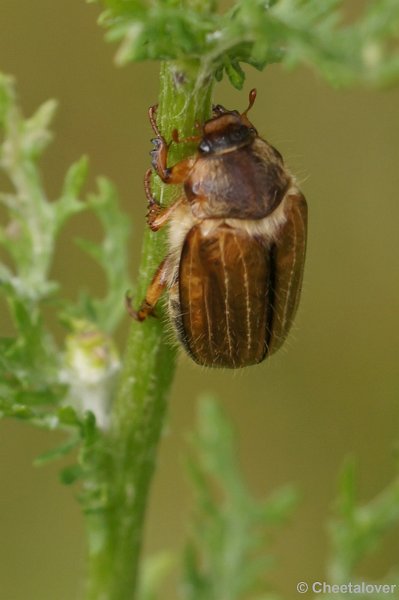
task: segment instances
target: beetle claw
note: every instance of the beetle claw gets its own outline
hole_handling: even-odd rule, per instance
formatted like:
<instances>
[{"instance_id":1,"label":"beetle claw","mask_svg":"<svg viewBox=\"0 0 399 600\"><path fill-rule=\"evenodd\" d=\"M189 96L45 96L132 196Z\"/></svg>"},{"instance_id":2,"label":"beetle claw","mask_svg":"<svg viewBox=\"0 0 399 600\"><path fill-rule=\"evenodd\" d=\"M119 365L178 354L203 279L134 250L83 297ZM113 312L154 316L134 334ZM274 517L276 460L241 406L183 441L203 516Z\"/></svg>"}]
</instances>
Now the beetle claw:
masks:
<instances>
[{"instance_id":1,"label":"beetle claw","mask_svg":"<svg viewBox=\"0 0 399 600\"><path fill-rule=\"evenodd\" d=\"M133 297L130 291L127 291L125 295L125 306L126 310L131 318L137 321L140 321L139 314L133 307Z\"/></svg>"},{"instance_id":2,"label":"beetle claw","mask_svg":"<svg viewBox=\"0 0 399 600\"><path fill-rule=\"evenodd\" d=\"M148 210L146 216L146 220L148 225L153 232L156 232L159 228L159 227L155 222L162 210L162 207L154 200L150 200L148 204Z\"/></svg>"},{"instance_id":3,"label":"beetle claw","mask_svg":"<svg viewBox=\"0 0 399 600\"><path fill-rule=\"evenodd\" d=\"M152 139L151 141L154 147L150 152L152 166L157 173L158 171L158 167L160 159L164 153L166 153L168 148L170 144L167 144L166 140L162 136L158 136Z\"/></svg>"},{"instance_id":4,"label":"beetle claw","mask_svg":"<svg viewBox=\"0 0 399 600\"><path fill-rule=\"evenodd\" d=\"M158 169L158 152L154 150L150 152L151 160L151 164L153 168L157 173Z\"/></svg>"},{"instance_id":5,"label":"beetle claw","mask_svg":"<svg viewBox=\"0 0 399 600\"><path fill-rule=\"evenodd\" d=\"M135 310L132 303L134 298L129 290L125 295L125 307L130 317L135 320L141 322L145 320L148 316L155 317L157 316L154 311L154 307L145 300L143 302L139 309L140 310Z\"/></svg>"},{"instance_id":6,"label":"beetle claw","mask_svg":"<svg viewBox=\"0 0 399 600\"><path fill-rule=\"evenodd\" d=\"M162 209L162 208L155 200L149 202L148 207L147 218L148 218L157 216Z\"/></svg>"}]
</instances>

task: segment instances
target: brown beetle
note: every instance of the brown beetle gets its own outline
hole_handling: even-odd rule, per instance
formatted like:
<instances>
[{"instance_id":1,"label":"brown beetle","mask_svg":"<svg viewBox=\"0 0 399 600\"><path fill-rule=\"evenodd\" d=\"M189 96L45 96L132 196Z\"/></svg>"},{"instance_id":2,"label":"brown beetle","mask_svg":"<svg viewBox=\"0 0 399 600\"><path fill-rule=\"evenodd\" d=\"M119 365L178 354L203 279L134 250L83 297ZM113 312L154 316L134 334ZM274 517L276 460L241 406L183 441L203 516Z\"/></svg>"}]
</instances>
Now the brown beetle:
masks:
<instances>
[{"instance_id":1,"label":"brown beetle","mask_svg":"<svg viewBox=\"0 0 399 600\"><path fill-rule=\"evenodd\" d=\"M306 243L307 205L292 176L284 166L280 153L258 135L246 115L256 99L256 89L249 94L249 106L244 112L230 111L219 105L213 107L213 117L203 125L201 136L189 138L199 142L196 154L171 167L167 166L168 145L158 130L155 119L156 107L150 108L149 115L156 137L153 141L152 166L163 182L171 184L183 184L184 194L167 208L161 208L150 191L151 168L146 174L145 187L149 204L148 223L153 232L169 222L169 252L156 271L145 298L137 312L130 309L132 316L141 321L151 314L162 292L167 289L169 293L169 311L178 336L189 355L199 364L212 367L238 368L258 363L277 350L286 338L297 308L301 289ZM175 131L173 141L179 141Z\"/></svg>"}]
</instances>

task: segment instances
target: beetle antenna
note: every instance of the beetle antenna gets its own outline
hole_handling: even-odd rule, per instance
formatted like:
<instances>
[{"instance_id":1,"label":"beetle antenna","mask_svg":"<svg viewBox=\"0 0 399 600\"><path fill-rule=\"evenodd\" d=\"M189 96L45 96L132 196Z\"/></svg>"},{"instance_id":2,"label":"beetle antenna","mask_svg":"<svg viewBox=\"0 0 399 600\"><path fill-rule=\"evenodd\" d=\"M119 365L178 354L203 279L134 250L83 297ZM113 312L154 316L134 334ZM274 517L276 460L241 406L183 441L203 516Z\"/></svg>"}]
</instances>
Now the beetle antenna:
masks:
<instances>
[{"instance_id":1,"label":"beetle antenna","mask_svg":"<svg viewBox=\"0 0 399 600\"><path fill-rule=\"evenodd\" d=\"M247 108L242 114L241 116L247 116L247 114L254 104L256 98L257 92L256 88L253 88L249 93L249 104Z\"/></svg>"}]
</instances>

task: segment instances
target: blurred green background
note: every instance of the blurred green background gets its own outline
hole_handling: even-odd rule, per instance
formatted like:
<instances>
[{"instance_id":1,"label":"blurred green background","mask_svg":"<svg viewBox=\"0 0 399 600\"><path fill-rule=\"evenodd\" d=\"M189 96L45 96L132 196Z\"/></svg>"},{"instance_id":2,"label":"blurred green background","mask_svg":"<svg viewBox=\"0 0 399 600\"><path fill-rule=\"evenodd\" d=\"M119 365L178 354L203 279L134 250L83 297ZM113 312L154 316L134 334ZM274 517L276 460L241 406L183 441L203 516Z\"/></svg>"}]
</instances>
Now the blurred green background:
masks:
<instances>
[{"instance_id":1,"label":"blurred green background","mask_svg":"<svg viewBox=\"0 0 399 600\"><path fill-rule=\"evenodd\" d=\"M306 69L290 73L274 65L261 74L247 67L246 89L240 94L225 82L215 87L215 99L229 108L245 108L249 88L258 87L258 99L250 116L262 135L280 150L301 183L310 207L308 252L302 301L294 329L284 349L264 364L235 373L203 370L181 355L148 515L146 553L181 547L191 500L182 464L187 432L193 428L198 394L213 390L238 428L241 465L255 494L262 497L286 482L295 482L303 496L294 520L276 536L273 546L277 561L269 580L287 599L296 598L295 583L322 579L328 550L326 522L335 494L337 477L346 455L358 457L360 498L366 501L392 479L395 469L393 450L398 437L399 345L399 91L333 90ZM92 186L96 175L105 174L117 184L125 212L132 218L131 273L135 278L146 210L142 179L149 162L151 132L146 116L147 107L157 101L159 65L148 63L118 69L113 66L114 47L106 45L96 19L99 9L80 0L0 0L0 69L17 77L20 97L27 115L49 96L59 99L60 107L55 125L56 138L42 162L49 197L57 196L66 167L84 152L90 156ZM11 422L2 422L0 440L0 600L70 600L76 597L84 575L84 528L73 491L58 484L59 463L34 470L32 458L56 444L59 437ZM55 276L63 280L66 294L72 298L82 286L102 291L100 271L72 244L76 236L99 236L101 232L88 216L79 216L63 235L54 266ZM362 564L359 574L372 579L383 576L392 565L399 565L399 537L394 531L376 555ZM9 331L4 313L1 318L1 335ZM127 317L118 336L123 348ZM172 585L163 597L169 600L176 598Z\"/></svg>"}]
</instances>

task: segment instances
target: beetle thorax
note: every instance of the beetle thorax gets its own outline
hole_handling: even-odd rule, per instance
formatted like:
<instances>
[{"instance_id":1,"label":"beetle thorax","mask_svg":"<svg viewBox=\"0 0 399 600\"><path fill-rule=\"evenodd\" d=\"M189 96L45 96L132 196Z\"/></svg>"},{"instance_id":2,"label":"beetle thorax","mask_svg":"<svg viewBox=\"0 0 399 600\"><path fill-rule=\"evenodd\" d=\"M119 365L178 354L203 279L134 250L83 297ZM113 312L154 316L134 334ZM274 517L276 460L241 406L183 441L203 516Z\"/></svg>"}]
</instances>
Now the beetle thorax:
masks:
<instances>
[{"instance_id":1,"label":"beetle thorax","mask_svg":"<svg viewBox=\"0 0 399 600\"><path fill-rule=\"evenodd\" d=\"M280 159L273 151L272 147L257 136L251 143L225 153L199 154L184 185L185 195L190 204L194 215L198 218L220 218L261 219L272 213L282 200L291 183L291 176L285 169Z\"/></svg>"}]
</instances>

